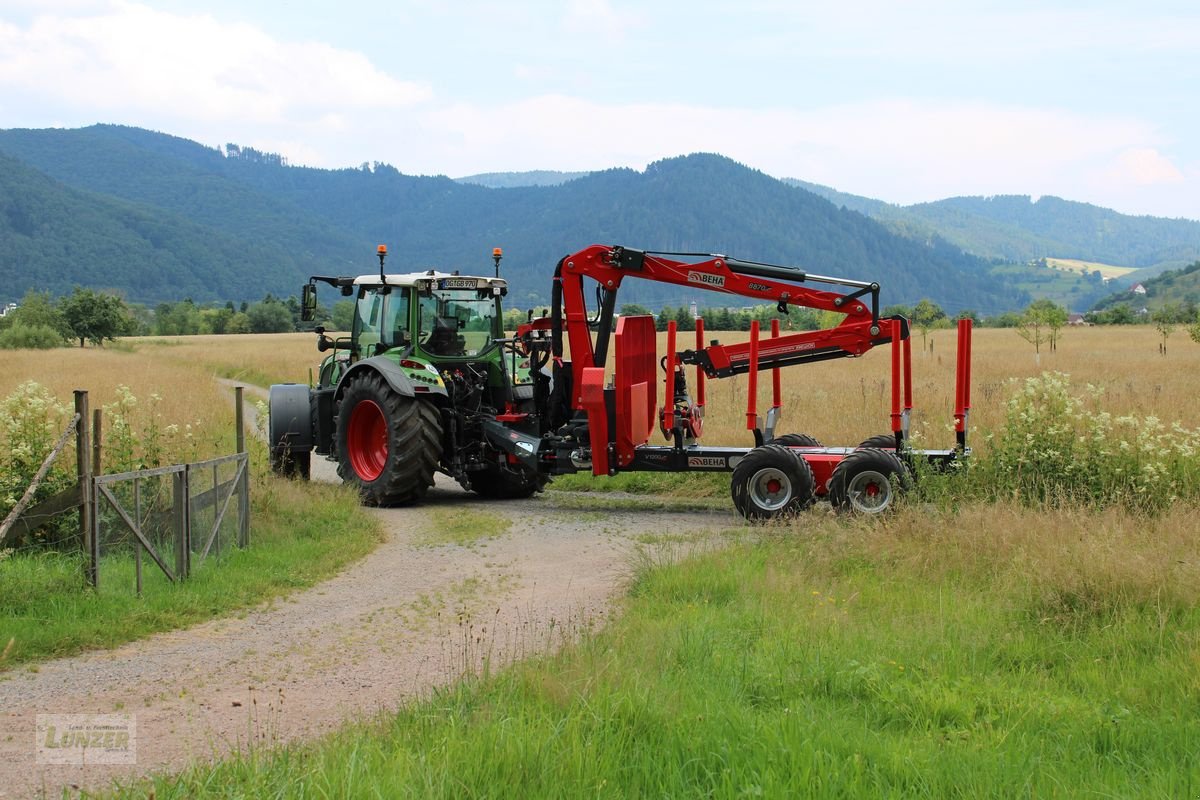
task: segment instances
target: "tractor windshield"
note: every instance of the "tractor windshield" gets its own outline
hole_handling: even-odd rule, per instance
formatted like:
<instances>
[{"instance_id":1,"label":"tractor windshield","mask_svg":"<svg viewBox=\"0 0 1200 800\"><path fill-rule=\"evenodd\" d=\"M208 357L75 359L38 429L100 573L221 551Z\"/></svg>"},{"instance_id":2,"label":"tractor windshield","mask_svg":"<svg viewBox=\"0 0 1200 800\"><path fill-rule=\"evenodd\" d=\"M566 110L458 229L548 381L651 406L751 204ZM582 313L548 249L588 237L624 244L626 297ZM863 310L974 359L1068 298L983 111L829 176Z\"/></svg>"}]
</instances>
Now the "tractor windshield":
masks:
<instances>
[{"instance_id":1,"label":"tractor windshield","mask_svg":"<svg viewBox=\"0 0 1200 800\"><path fill-rule=\"evenodd\" d=\"M368 357L382 351L411 344L411 332L407 330L408 324L411 289L402 287L362 286L360 290L352 330L352 338L358 345L358 352L363 357Z\"/></svg>"},{"instance_id":2,"label":"tractor windshield","mask_svg":"<svg viewBox=\"0 0 1200 800\"><path fill-rule=\"evenodd\" d=\"M493 340L496 335L497 303L495 297L472 290L436 290L420 297L418 342L428 354L440 356L477 356L493 346Z\"/></svg>"}]
</instances>

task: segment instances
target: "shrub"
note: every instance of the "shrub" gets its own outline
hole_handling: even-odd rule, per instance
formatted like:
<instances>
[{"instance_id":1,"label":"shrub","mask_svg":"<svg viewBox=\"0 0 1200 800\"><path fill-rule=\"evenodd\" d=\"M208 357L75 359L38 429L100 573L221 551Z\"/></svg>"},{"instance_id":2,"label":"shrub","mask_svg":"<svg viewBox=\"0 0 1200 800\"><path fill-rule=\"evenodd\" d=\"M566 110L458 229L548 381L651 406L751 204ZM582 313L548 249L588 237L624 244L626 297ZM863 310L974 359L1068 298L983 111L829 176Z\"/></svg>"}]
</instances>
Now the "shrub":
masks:
<instances>
[{"instance_id":1,"label":"shrub","mask_svg":"<svg viewBox=\"0 0 1200 800\"><path fill-rule=\"evenodd\" d=\"M42 324L27 325L18 322L0 332L0 349L50 349L64 346L66 342L63 336L51 326Z\"/></svg>"},{"instance_id":2,"label":"shrub","mask_svg":"<svg viewBox=\"0 0 1200 800\"><path fill-rule=\"evenodd\" d=\"M49 390L32 381L27 381L19 386L0 403L3 413L0 423L0 518L6 516L19 501L69 421L72 414L67 406L58 402ZM73 460L68 452L56 460L34 497L34 504L70 486L75 478ZM58 529L46 529L35 534L35 538L47 541L57 541ZM16 541L17 532L11 532L9 541Z\"/></svg>"},{"instance_id":3,"label":"shrub","mask_svg":"<svg viewBox=\"0 0 1200 800\"><path fill-rule=\"evenodd\" d=\"M987 434L991 448L976 470L977 486L995 496L1011 496L1030 503L1056 505L1074 503L1101 506L1118 505L1145 511L1159 510L1180 497L1194 497L1200 494L1200 430L1189 430L1176 423L1168 427L1154 416L1115 416L1096 407L1102 391L1089 385L1081 394L1073 391L1067 374L1050 372L1025 380L1008 402L1004 427L997 433Z\"/></svg>"}]
</instances>

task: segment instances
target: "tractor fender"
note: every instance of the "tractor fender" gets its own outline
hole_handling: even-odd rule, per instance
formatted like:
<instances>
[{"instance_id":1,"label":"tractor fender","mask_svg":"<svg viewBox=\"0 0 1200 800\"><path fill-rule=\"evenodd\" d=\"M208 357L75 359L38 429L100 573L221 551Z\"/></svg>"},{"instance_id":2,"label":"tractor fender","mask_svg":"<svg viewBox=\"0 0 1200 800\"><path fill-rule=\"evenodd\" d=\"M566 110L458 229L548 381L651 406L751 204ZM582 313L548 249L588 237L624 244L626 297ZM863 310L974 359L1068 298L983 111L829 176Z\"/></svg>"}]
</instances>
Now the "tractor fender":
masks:
<instances>
[{"instance_id":1,"label":"tractor fender","mask_svg":"<svg viewBox=\"0 0 1200 800\"><path fill-rule=\"evenodd\" d=\"M418 392L414 383L396 363L383 356L375 356L355 363L342 375L335 393L335 403L339 401L349 383L365 372L372 371L380 375L393 391L402 396L411 397L419 396L428 398L437 397L445 398L448 394L443 386L428 386L421 384L422 391Z\"/></svg>"},{"instance_id":2,"label":"tractor fender","mask_svg":"<svg viewBox=\"0 0 1200 800\"><path fill-rule=\"evenodd\" d=\"M269 446L274 454L308 452L313 448L313 427L309 386L302 384L289 383L272 385L269 390L268 408L269 412L268 430L269 434Z\"/></svg>"}]
</instances>

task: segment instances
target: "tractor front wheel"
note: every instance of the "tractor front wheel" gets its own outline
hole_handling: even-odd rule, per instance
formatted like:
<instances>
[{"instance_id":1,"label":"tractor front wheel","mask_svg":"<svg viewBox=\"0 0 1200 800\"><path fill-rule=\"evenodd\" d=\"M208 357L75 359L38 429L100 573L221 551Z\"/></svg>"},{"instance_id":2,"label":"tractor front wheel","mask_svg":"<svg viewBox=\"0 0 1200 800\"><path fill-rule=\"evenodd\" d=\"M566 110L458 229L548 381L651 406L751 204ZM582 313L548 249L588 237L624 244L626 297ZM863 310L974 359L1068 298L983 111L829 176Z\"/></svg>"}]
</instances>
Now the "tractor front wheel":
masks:
<instances>
[{"instance_id":1,"label":"tractor front wheel","mask_svg":"<svg viewBox=\"0 0 1200 800\"><path fill-rule=\"evenodd\" d=\"M828 497L832 506L839 511L869 514L881 514L893 507L898 497L911 487L912 479L908 466L893 453L875 448L855 450L844 458L835 469L830 479Z\"/></svg>"},{"instance_id":2,"label":"tractor front wheel","mask_svg":"<svg viewBox=\"0 0 1200 800\"><path fill-rule=\"evenodd\" d=\"M752 450L737 464L732 475L731 492L735 507L747 520L763 520L790 515L806 508L813 503L815 480L811 469L805 461L785 446L777 444L766 444Z\"/></svg>"},{"instance_id":3,"label":"tractor front wheel","mask_svg":"<svg viewBox=\"0 0 1200 800\"><path fill-rule=\"evenodd\" d=\"M354 380L346 389L339 403L335 428L339 475L345 482L357 485L363 500L366 504L384 506L408 504L421 500L432 482L442 450L442 427L437 409L429 403L396 393L378 374L368 373Z\"/></svg>"}]
</instances>

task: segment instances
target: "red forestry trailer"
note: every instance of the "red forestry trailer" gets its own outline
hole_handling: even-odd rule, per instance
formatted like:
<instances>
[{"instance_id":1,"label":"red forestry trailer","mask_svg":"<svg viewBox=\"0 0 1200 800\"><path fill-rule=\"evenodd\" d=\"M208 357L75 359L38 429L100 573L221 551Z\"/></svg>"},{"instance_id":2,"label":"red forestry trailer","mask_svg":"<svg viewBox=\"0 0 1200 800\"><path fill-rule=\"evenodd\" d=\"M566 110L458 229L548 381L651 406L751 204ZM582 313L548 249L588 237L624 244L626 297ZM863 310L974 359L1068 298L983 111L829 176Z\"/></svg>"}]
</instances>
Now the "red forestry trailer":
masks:
<instances>
[{"instance_id":1,"label":"red forestry trailer","mask_svg":"<svg viewBox=\"0 0 1200 800\"><path fill-rule=\"evenodd\" d=\"M880 318L878 284L812 274L797 268L735 259L722 255L654 252L597 244L561 259L554 272L550 312L519 327L516 336L507 339L500 320L507 283L499 276L500 250L494 250L495 276L468 276L457 271L385 272L386 247L379 246L379 272L355 277L312 276L302 290L302 317L314 318L317 283L325 283L356 299L351 335L332 339L317 327L319 351L327 352L316 385L282 384L271 387L269 432L272 465L277 471L308 477L312 452L336 461L342 479L357 486L366 504L391 505L419 502L439 470L485 498L529 497L557 475L587 470L602 476L631 471L732 473L731 493L738 511L748 519L767 519L796 512L825 497L838 509L882 513L912 481L911 467L920 459L942 467L965 455L969 407L971 322L959 321L954 446L943 450L912 450L907 439L912 402L910 327L903 317ZM825 447L805 434L779 432L781 412L780 369L826 360L861 356L881 344L891 346L891 432L850 447ZM666 352L659 356L654 317L615 314L621 284L635 278L773 303L781 313L798 306L842 315L841 321L829 329L782 334L776 320L767 333L753 323L748 342L726 345L705 339L703 319L696 320L695 348L682 348L675 325L668 326ZM753 448L702 446L706 380L747 375L746 428L753 434ZM771 381L771 405L764 418L758 412L760 379ZM649 444L656 427L666 437L666 445ZM688 367L694 367L695 396L689 391Z\"/></svg>"},{"instance_id":2,"label":"red forestry trailer","mask_svg":"<svg viewBox=\"0 0 1200 800\"><path fill-rule=\"evenodd\" d=\"M913 406L910 325L904 317L879 317L879 284L818 275L792 267L738 260L724 255L650 252L618 246L594 245L562 259L554 274L552 314L520 327L515 345L537 368L549 363L553 388L535 406L552 410L539 454L539 470L552 475L590 468L595 476L631 471L686 472L732 471L731 497L740 513L748 519L764 519L795 512L824 497L841 510L878 514L912 483L912 466L918 458L942 468L968 453L966 438L970 401L971 321L958 321L954 447L937 450L912 450L908 444L909 420ZM854 447L825 447L808 435L779 432L782 368L838 358L857 357L879 345L890 345L891 387L891 434L871 438ZM767 336L753 321L748 342L728 345L705 341L703 318L696 320L695 349L680 349L676 324L668 323L666 353L659 357L653 316L615 316L617 293L627 279L649 280L774 303L782 314L794 306L843 314L843 320L833 328L782 335L775 319ZM746 426L754 437L754 447L708 447L700 444L705 410L705 381L745 374L748 380ZM760 376L771 379L771 404L764 419L758 412ZM556 418L551 394L570 406ZM695 397L689 393L686 366L694 367ZM670 444L649 444L656 426ZM605 379L610 340L613 348L612 379ZM595 309L587 308L588 290L595 290ZM657 386L664 386L662 407L658 405ZM564 335L571 359L564 361Z\"/></svg>"}]
</instances>

